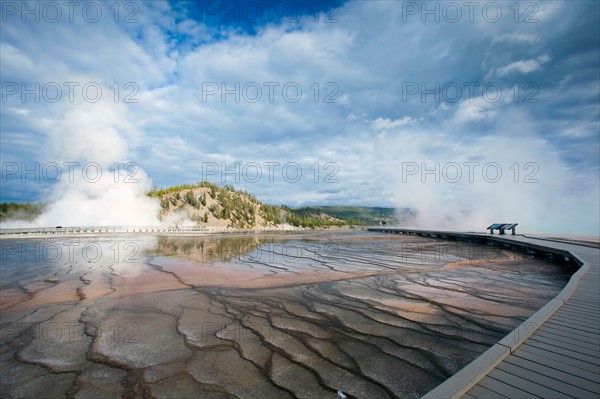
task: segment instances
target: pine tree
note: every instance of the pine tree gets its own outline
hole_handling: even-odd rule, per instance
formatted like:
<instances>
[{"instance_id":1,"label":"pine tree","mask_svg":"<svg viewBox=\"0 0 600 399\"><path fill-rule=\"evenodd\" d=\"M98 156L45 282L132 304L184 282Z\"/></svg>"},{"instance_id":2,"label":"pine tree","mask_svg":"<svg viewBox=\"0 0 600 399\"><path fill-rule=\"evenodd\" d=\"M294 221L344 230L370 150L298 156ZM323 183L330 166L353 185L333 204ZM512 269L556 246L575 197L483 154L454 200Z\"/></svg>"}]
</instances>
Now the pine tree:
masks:
<instances>
[{"instance_id":1,"label":"pine tree","mask_svg":"<svg viewBox=\"0 0 600 399\"><path fill-rule=\"evenodd\" d=\"M188 191L186 194L186 200L190 206L191 205L193 207L197 207L197 201L192 191Z\"/></svg>"}]
</instances>

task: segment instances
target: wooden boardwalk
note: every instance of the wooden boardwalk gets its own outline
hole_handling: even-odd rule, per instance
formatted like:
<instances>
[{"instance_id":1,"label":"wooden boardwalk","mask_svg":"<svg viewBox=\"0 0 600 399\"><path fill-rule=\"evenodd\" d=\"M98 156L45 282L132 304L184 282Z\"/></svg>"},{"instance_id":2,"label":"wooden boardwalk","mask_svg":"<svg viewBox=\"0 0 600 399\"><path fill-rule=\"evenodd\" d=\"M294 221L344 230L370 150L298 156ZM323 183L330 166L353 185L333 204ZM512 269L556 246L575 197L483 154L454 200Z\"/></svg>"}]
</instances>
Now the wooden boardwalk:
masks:
<instances>
[{"instance_id":1,"label":"wooden boardwalk","mask_svg":"<svg viewBox=\"0 0 600 399\"><path fill-rule=\"evenodd\" d=\"M589 269L580 279L575 290L559 309L540 325L536 331L517 347L492 370L461 397L470 399L477 398L600 398L600 249L557 242L543 242L547 245L568 251L589 265ZM540 244L540 240L516 236L511 239Z\"/></svg>"},{"instance_id":2,"label":"wooden boardwalk","mask_svg":"<svg viewBox=\"0 0 600 399\"><path fill-rule=\"evenodd\" d=\"M502 236L467 233L438 232L401 229L382 228L369 230L447 238L474 238L480 240L525 247L573 258L580 264L580 270L572 276L571 280L559 295L499 342L462 370L425 395L424 398L454 398L477 399L508 398L600 398L600 248L521 236Z\"/></svg>"}]
</instances>

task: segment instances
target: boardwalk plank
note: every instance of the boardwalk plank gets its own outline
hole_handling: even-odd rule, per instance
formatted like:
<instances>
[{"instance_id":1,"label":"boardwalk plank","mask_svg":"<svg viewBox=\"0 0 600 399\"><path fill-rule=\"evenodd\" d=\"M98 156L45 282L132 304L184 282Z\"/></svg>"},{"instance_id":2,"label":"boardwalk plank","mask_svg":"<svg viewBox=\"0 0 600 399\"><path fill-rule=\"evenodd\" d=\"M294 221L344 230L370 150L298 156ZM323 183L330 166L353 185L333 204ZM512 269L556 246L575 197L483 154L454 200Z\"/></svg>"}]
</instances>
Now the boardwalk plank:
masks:
<instances>
[{"instance_id":1,"label":"boardwalk plank","mask_svg":"<svg viewBox=\"0 0 600 399\"><path fill-rule=\"evenodd\" d=\"M561 307L560 312L558 315L576 315L583 314L586 316L593 317L598 316L597 314L599 310L597 303L595 306L590 306L584 303L575 302L571 300Z\"/></svg>"},{"instance_id":2,"label":"boardwalk plank","mask_svg":"<svg viewBox=\"0 0 600 399\"><path fill-rule=\"evenodd\" d=\"M594 300L590 300L579 298L571 298L567 303L571 305L577 306L583 309L587 309L591 311L592 312L598 309L597 305ZM599 288L595 288L596 291Z\"/></svg>"},{"instance_id":3,"label":"boardwalk plank","mask_svg":"<svg viewBox=\"0 0 600 399\"><path fill-rule=\"evenodd\" d=\"M535 334L530 337L531 342L540 342L554 347L559 348L577 353L595 359L594 363L600 364L600 352L598 352L598 348L586 347L573 343L564 341L554 338L549 338L538 335L540 334Z\"/></svg>"},{"instance_id":4,"label":"boardwalk plank","mask_svg":"<svg viewBox=\"0 0 600 399\"><path fill-rule=\"evenodd\" d=\"M559 315L572 315L572 311L585 314L589 316L596 316L595 312L598 310L598 306L590 306L584 303L578 303L571 300L562 306L567 306L566 308L561 307L557 313Z\"/></svg>"},{"instance_id":5,"label":"boardwalk plank","mask_svg":"<svg viewBox=\"0 0 600 399\"><path fill-rule=\"evenodd\" d=\"M599 327L597 327L592 323L586 323L585 319L581 318L577 320L564 317L552 317L550 321L572 327L578 329L582 330L586 330L593 333L593 332L598 331Z\"/></svg>"},{"instance_id":6,"label":"boardwalk plank","mask_svg":"<svg viewBox=\"0 0 600 399\"><path fill-rule=\"evenodd\" d=\"M505 362L503 362L493 371L501 370L520 377L529 381L534 385L538 385L552 390L558 392L564 396L570 396L579 398L589 396L591 392L582 389L572 385L567 382L543 375L531 370Z\"/></svg>"},{"instance_id":7,"label":"boardwalk plank","mask_svg":"<svg viewBox=\"0 0 600 399\"><path fill-rule=\"evenodd\" d=\"M589 326L573 325L568 322L564 320L560 320L555 318L552 318L545 322L550 323L556 325L562 326L563 327L572 328L576 330L591 333L593 334L598 332L598 330L596 330L592 327Z\"/></svg>"},{"instance_id":8,"label":"boardwalk plank","mask_svg":"<svg viewBox=\"0 0 600 399\"><path fill-rule=\"evenodd\" d=\"M596 309L580 307L571 307L564 310L569 312L568 314L574 317L579 318L583 318L597 324L600 322L600 315L597 314L600 309L596 308Z\"/></svg>"},{"instance_id":9,"label":"boardwalk plank","mask_svg":"<svg viewBox=\"0 0 600 399\"><path fill-rule=\"evenodd\" d=\"M594 295L598 293L597 288L599 287L595 284L587 283L582 283L584 284L580 284L577 288L578 294L582 295L583 296L589 296L594 297ZM582 301L582 302L587 300L583 298L578 295L578 296L574 297L573 300ZM589 299L588 301L593 301L593 299Z\"/></svg>"},{"instance_id":10,"label":"boardwalk plank","mask_svg":"<svg viewBox=\"0 0 600 399\"><path fill-rule=\"evenodd\" d=\"M599 287L593 285L589 285L589 284L579 284L575 292L568 300L576 300L594 302L598 295L598 291L594 291Z\"/></svg>"},{"instance_id":11,"label":"boardwalk plank","mask_svg":"<svg viewBox=\"0 0 600 399\"><path fill-rule=\"evenodd\" d=\"M574 359L561 356L552 357L548 357L548 352L542 352L542 354L537 353L526 348L520 348L519 352L512 355L521 358L538 363L575 375L593 382L600 385L600 365L590 370L588 370L578 367L582 364ZM572 363L568 361L572 359Z\"/></svg>"},{"instance_id":12,"label":"boardwalk plank","mask_svg":"<svg viewBox=\"0 0 600 399\"><path fill-rule=\"evenodd\" d=\"M575 366L579 368L593 372L600 369L600 365L585 361L577 354L567 351L564 353L558 353L559 349L549 347L542 347L531 345L531 342L527 341L524 345L519 346L519 350L514 353L519 353L522 350L542 356L558 360L568 365ZM554 349L554 351L549 350Z\"/></svg>"},{"instance_id":13,"label":"boardwalk plank","mask_svg":"<svg viewBox=\"0 0 600 399\"><path fill-rule=\"evenodd\" d=\"M585 280L580 280L577 286L577 294L581 295L585 295L595 297L593 296L598 295L598 292L593 290L598 287L598 283L593 281L593 279L597 277L595 277L590 275L587 275Z\"/></svg>"},{"instance_id":14,"label":"boardwalk plank","mask_svg":"<svg viewBox=\"0 0 600 399\"><path fill-rule=\"evenodd\" d=\"M478 385L469 391L468 394L474 396L475 398L488 399L504 399L508 398L508 397L487 388L487 387L480 385Z\"/></svg>"},{"instance_id":15,"label":"boardwalk plank","mask_svg":"<svg viewBox=\"0 0 600 399\"><path fill-rule=\"evenodd\" d=\"M566 337L552 332L542 331L538 331L532 339L549 343L553 342L557 342L556 345L563 348L572 348L574 351L596 357L600 357L600 347L597 342L592 342L571 337Z\"/></svg>"},{"instance_id":16,"label":"boardwalk plank","mask_svg":"<svg viewBox=\"0 0 600 399\"><path fill-rule=\"evenodd\" d=\"M535 335L539 335L541 337L554 338L560 341L571 343L585 347L591 346L593 348L598 348L598 340L597 338L588 334L586 337L585 333L581 333L578 331L573 331L561 329L553 328L553 326L548 326L546 329L546 324L543 325L544 329L535 332Z\"/></svg>"},{"instance_id":17,"label":"boardwalk plank","mask_svg":"<svg viewBox=\"0 0 600 399\"><path fill-rule=\"evenodd\" d=\"M574 326L588 327L589 328L596 329L600 328L600 321L593 320L588 318L584 316L574 316L570 315L568 316L564 315L559 315L553 318L554 319L569 323Z\"/></svg>"},{"instance_id":18,"label":"boardwalk plank","mask_svg":"<svg viewBox=\"0 0 600 399\"><path fill-rule=\"evenodd\" d=\"M593 294L598 293L593 289L597 288L598 284L597 283L590 280L583 280L585 281L580 281L577 288L578 288L578 292L580 292L586 294ZM592 276L588 276L588 278L592 279L593 277Z\"/></svg>"},{"instance_id":19,"label":"boardwalk plank","mask_svg":"<svg viewBox=\"0 0 600 399\"><path fill-rule=\"evenodd\" d=\"M597 339L589 337L582 336L568 331L559 331L546 328L541 331L536 331L536 335L543 337L554 337L559 340L581 344L582 347L591 347L593 350L599 347Z\"/></svg>"},{"instance_id":20,"label":"boardwalk plank","mask_svg":"<svg viewBox=\"0 0 600 399\"><path fill-rule=\"evenodd\" d=\"M537 396L519 389L511 385L495 379L490 376L483 378L477 386L477 387L481 386L490 390L497 393L501 393L509 398L537 398Z\"/></svg>"},{"instance_id":21,"label":"boardwalk plank","mask_svg":"<svg viewBox=\"0 0 600 399\"><path fill-rule=\"evenodd\" d=\"M584 351L583 354L587 353L587 351L591 351L590 355L596 352L600 352L600 347L594 343L591 343L584 341L566 338L562 336L549 334L545 332L536 331L530 338L536 340L546 342L566 349L570 349L579 352Z\"/></svg>"},{"instance_id":22,"label":"boardwalk plank","mask_svg":"<svg viewBox=\"0 0 600 399\"><path fill-rule=\"evenodd\" d=\"M598 292L589 292L586 290L578 290L575 294L574 298L585 297L589 297L593 300L594 299L598 296ZM578 284L578 288L594 288L595 284L584 281L584 282ZM593 278L590 276L588 276L588 278Z\"/></svg>"},{"instance_id":23,"label":"boardwalk plank","mask_svg":"<svg viewBox=\"0 0 600 399\"><path fill-rule=\"evenodd\" d=\"M579 353L573 351L535 340L529 339L526 344L536 347L540 349L559 354L576 359L579 359L580 362L590 363L594 365L600 365L599 359L598 358Z\"/></svg>"},{"instance_id":24,"label":"boardwalk plank","mask_svg":"<svg viewBox=\"0 0 600 399\"><path fill-rule=\"evenodd\" d=\"M600 277L598 274L594 275L588 273L587 278L588 279L581 280L579 281L578 286L578 287L587 288L593 287L598 285L593 279L596 277ZM592 295L598 293L591 293ZM585 293L587 292L583 291L581 292Z\"/></svg>"},{"instance_id":25,"label":"boardwalk plank","mask_svg":"<svg viewBox=\"0 0 600 399\"><path fill-rule=\"evenodd\" d=\"M600 386L592 381L580 377L580 376L569 373L565 370L560 370L552 367L515 356L510 356L504 360L505 362L529 370L533 372L553 379L562 382L573 385L576 390L581 389L590 392L588 393L582 392L580 393L587 395L590 393L595 393L600 395ZM576 396L580 396L578 393Z\"/></svg>"},{"instance_id":26,"label":"boardwalk plank","mask_svg":"<svg viewBox=\"0 0 600 399\"><path fill-rule=\"evenodd\" d=\"M600 319L597 319L595 313L594 315L594 310L590 310L588 315L584 312L576 314L572 312L564 311L560 313L555 315L554 318L569 320L575 322L581 322L582 320L588 322L588 321L593 324L600 324Z\"/></svg>"},{"instance_id":27,"label":"boardwalk plank","mask_svg":"<svg viewBox=\"0 0 600 399\"><path fill-rule=\"evenodd\" d=\"M580 330L585 329L592 330L587 332L590 334L598 336L596 330L594 330L592 325L580 324L572 324L569 320L558 317L553 317L549 319L548 318L547 323L562 324L563 326L564 324L567 329L575 328L577 330L582 331Z\"/></svg>"},{"instance_id":28,"label":"boardwalk plank","mask_svg":"<svg viewBox=\"0 0 600 399\"><path fill-rule=\"evenodd\" d=\"M579 300L580 301L586 301L594 303L594 302L598 302L600 299L597 294L587 293L580 291L575 295L571 297L569 302L567 304L575 305L575 303L570 303L573 301ZM595 306L590 306L587 308L593 309L594 307Z\"/></svg>"},{"instance_id":29,"label":"boardwalk plank","mask_svg":"<svg viewBox=\"0 0 600 399\"><path fill-rule=\"evenodd\" d=\"M564 309L560 309L561 311L568 314L570 310L579 310L580 312L584 312L588 311L593 312L597 311L598 307L598 303L592 299L585 297L572 297L565 303L565 306L568 305L568 307Z\"/></svg>"},{"instance_id":30,"label":"boardwalk plank","mask_svg":"<svg viewBox=\"0 0 600 399\"><path fill-rule=\"evenodd\" d=\"M597 303L596 301L592 299L588 299L587 297L582 297L574 296L576 297L572 297L568 300L567 304L585 309L593 310L598 308ZM598 290L598 287L595 287L594 290Z\"/></svg>"},{"instance_id":31,"label":"boardwalk plank","mask_svg":"<svg viewBox=\"0 0 600 399\"><path fill-rule=\"evenodd\" d=\"M493 378L531 394L544 398L561 398L566 396L573 397L569 395L566 395L560 392L535 383L518 375L505 371L499 368L496 368L489 373L489 377Z\"/></svg>"},{"instance_id":32,"label":"boardwalk plank","mask_svg":"<svg viewBox=\"0 0 600 399\"><path fill-rule=\"evenodd\" d=\"M600 344L599 339L600 339L597 335L583 331L565 327L547 322L538 331L547 331L559 335L563 336L566 338L571 338L576 340L580 340L591 343Z\"/></svg>"},{"instance_id":33,"label":"boardwalk plank","mask_svg":"<svg viewBox=\"0 0 600 399\"><path fill-rule=\"evenodd\" d=\"M597 309L597 304L600 298L589 296L584 293L582 294L571 298L567 304L580 307L583 309L587 309L592 310ZM599 290L599 286L593 289L597 292Z\"/></svg>"}]
</instances>

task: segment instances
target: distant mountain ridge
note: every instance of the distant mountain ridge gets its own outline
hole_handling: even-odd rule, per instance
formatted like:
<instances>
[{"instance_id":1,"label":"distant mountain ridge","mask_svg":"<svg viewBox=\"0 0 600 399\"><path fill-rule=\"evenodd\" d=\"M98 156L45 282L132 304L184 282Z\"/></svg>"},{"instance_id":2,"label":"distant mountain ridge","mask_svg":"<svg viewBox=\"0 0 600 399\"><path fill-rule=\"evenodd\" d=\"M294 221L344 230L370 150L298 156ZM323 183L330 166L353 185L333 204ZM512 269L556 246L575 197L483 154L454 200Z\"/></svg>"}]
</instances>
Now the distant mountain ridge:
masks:
<instances>
[{"instance_id":1,"label":"distant mountain ridge","mask_svg":"<svg viewBox=\"0 0 600 399\"><path fill-rule=\"evenodd\" d=\"M390 224L397 225L403 221L409 219L413 216L409 209L405 208L399 209L395 208L383 207L344 206L311 206L297 209L298 212L303 212L303 210L317 210L355 225L374 225L383 222Z\"/></svg>"}]
</instances>

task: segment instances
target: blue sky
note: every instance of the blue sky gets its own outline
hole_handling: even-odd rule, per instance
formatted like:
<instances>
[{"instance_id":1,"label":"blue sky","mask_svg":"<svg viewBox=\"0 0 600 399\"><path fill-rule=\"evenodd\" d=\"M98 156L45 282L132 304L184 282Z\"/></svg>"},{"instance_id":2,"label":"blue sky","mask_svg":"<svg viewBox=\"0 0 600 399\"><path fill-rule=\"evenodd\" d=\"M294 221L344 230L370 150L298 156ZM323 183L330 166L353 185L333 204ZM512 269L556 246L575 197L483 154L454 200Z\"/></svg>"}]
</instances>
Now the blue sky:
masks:
<instances>
[{"instance_id":1,"label":"blue sky","mask_svg":"<svg viewBox=\"0 0 600 399\"><path fill-rule=\"evenodd\" d=\"M499 2L411 2L375 0L340 2L119 2L77 2L71 10L61 2L3 2L0 47L2 92L1 115L2 201L60 201L61 193L80 186L67 180L67 162L98 164L107 176L111 165L127 166L144 187L162 187L207 179L244 188L267 202L296 206L313 204L412 207L419 211L421 226L480 228L495 221L519 221L528 231L597 234L599 221L600 10L597 1ZM63 177L53 183L55 163L62 167ZM23 168L35 171L24 176Z\"/></svg>"}]
</instances>

